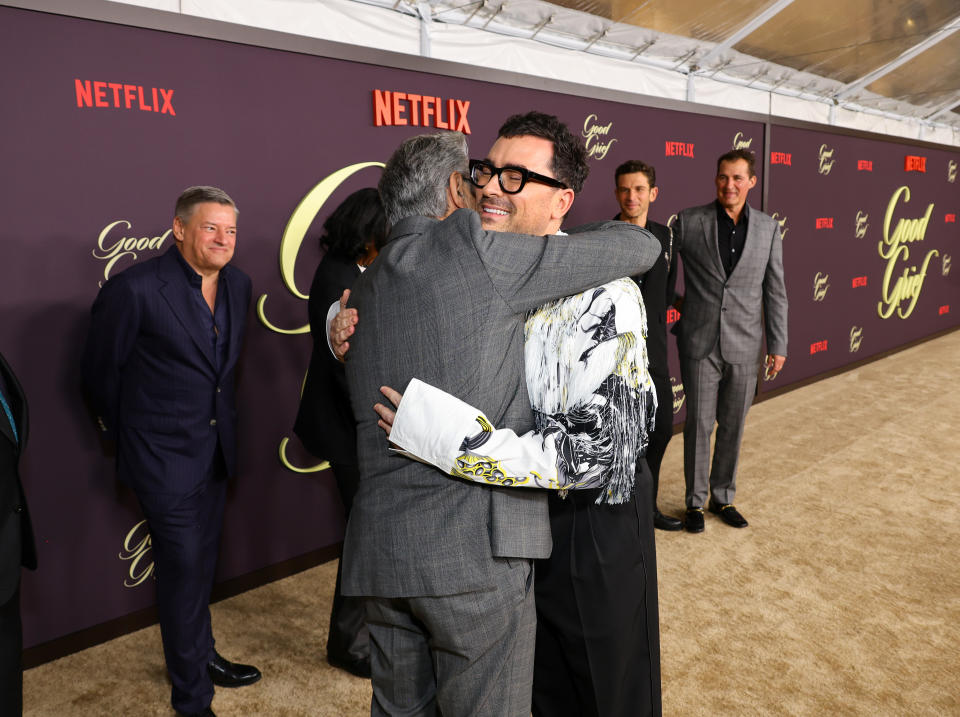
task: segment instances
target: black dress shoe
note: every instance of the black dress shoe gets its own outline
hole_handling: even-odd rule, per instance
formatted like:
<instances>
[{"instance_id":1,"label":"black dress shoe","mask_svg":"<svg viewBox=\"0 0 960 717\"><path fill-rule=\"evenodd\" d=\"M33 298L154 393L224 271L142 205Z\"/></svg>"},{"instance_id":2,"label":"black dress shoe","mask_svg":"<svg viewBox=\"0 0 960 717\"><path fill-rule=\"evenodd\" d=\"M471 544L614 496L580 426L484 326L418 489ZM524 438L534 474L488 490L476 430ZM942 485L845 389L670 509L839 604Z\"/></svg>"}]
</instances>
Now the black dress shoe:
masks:
<instances>
[{"instance_id":1,"label":"black dress shoe","mask_svg":"<svg viewBox=\"0 0 960 717\"><path fill-rule=\"evenodd\" d=\"M199 712L191 713L186 713L178 712L177 714L181 717L216 717L215 713L214 713L210 707L209 707L204 710Z\"/></svg>"},{"instance_id":2,"label":"black dress shoe","mask_svg":"<svg viewBox=\"0 0 960 717\"><path fill-rule=\"evenodd\" d=\"M748 526L748 523L732 504L718 505L711 500L709 507L710 512L719 515L722 520L727 524L736 528L743 528Z\"/></svg>"},{"instance_id":3,"label":"black dress shoe","mask_svg":"<svg viewBox=\"0 0 960 717\"><path fill-rule=\"evenodd\" d=\"M684 527L688 533L699 533L704 532L704 517L702 508L688 508L685 513L684 522Z\"/></svg>"},{"instance_id":4,"label":"black dress shoe","mask_svg":"<svg viewBox=\"0 0 960 717\"><path fill-rule=\"evenodd\" d=\"M371 665L369 656L360 658L348 656L343 658L332 655L328 652L327 656L327 660L330 665L343 670L355 676L367 679L371 679Z\"/></svg>"},{"instance_id":5,"label":"black dress shoe","mask_svg":"<svg viewBox=\"0 0 960 717\"><path fill-rule=\"evenodd\" d=\"M214 685L221 687L234 688L253 684L261 678L261 673L255 666L233 663L227 660L215 651L214 657L208 664L207 668Z\"/></svg>"},{"instance_id":6,"label":"black dress shoe","mask_svg":"<svg viewBox=\"0 0 960 717\"><path fill-rule=\"evenodd\" d=\"M682 529L683 525L681 520L673 517L662 514L658 509L654 509L654 528L665 531L678 531Z\"/></svg>"}]
</instances>

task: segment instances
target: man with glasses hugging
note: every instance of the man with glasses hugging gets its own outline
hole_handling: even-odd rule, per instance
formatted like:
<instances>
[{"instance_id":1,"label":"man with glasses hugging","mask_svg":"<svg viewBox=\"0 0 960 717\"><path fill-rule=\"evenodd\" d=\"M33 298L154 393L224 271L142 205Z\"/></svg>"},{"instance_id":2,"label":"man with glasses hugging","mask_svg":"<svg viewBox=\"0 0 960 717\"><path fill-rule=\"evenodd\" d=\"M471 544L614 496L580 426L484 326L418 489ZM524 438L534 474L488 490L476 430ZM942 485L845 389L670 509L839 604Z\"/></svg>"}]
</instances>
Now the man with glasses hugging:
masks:
<instances>
[{"instance_id":1,"label":"man with glasses hugging","mask_svg":"<svg viewBox=\"0 0 960 717\"><path fill-rule=\"evenodd\" d=\"M537 623L533 694L534 715L643 715L660 713L659 641L650 472L633 474L653 423L656 401L646 363L644 310L637 286L628 280L601 282L632 271L639 254L646 265L658 254L658 244L644 231L624 237L624 224L608 224L582 237L554 238L589 170L581 143L554 117L530 112L507 119L485 160L471 160L469 173L483 229L536 235L488 234L478 237L484 272L469 272L479 290L462 295L473 321L458 333L482 339L480 350L449 349L447 332L440 332L439 360L459 373L409 366L403 377L381 365L374 376L382 383L407 386L404 397L386 386L383 391L399 408L397 414L378 404L381 424L398 447L443 471L430 473L442 483L425 488L424 502L451 491L462 501L473 500L468 491L491 496L489 524L473 524L488 508L469 518L462 505L449 516L433 511L424 532L458 522L457 537L436 547L441 551L487 552L487 534L493 542L493 568L508 558L547 558L550 542L543 515L544 491L516 490L521 487L549 488L549 521L553 531L552 557L537 563L535 579ZM523 689L523 663L529 659L529 598L512 604L503 593L484 585L470 586L455 598L485 606L483 618L512 628L485 642L470 645L468 652L506 651L495 672L479 673L474 679L515 682L500 689ZM451 627L454 637L436 634L420 605L411 604L435 658L438 698L443 696L444 641L476 641L476 616ZM529 703L511 703L509 710L488 700L461 710L455 702L439 703L443 714L528 714ZM513 355L525 312L525 382ZM361 301L358 311L380 331L386 322ZM347 538L362 541L369 527L351 520ZM354 404L358 416L369 406L369 392ZM456 315L456 304L436 305L435 310ZM444 271L464 271L462 258ZM473 575L460 575L461 581L476 582ZM564 299L557 296L587 290Z\"/></svg>"}]
</instances>

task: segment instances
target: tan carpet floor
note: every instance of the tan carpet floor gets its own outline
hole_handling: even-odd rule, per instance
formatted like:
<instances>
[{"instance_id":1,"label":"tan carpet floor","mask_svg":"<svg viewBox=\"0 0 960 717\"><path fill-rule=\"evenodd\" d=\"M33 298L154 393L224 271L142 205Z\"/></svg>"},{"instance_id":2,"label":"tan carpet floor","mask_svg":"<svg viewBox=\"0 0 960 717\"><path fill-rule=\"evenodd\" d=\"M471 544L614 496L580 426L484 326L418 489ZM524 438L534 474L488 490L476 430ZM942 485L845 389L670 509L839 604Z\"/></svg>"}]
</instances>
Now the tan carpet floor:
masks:
<instances>
[{"instance_id":1,"label":"tan carpet floor","mask_svg":"<svg viewBox=\"0 0 960 717\"><path fill-rule=\"evenodd\" d=\"M960 365L960 330L887 358L756 405L749 415L741 457L737 505L751 523L745 531L730 528L708 513L704 535L657 532L664 715L856 715L960 716L960 475L960 396L955 383ZM213 706L220 716L244 715L340 717L369 714L370 684L329 667L323 656L336 564L330 563L212 606L219 649L229 658L258 664L265 676L259 684L238 690L218 690ZM152 627L33 669L25 674L25 715L40 717L171 715L157 627ZM673 438L663 466L660 507L678 515L683 503L682 436Z\"/></svg>"}]
</instances>

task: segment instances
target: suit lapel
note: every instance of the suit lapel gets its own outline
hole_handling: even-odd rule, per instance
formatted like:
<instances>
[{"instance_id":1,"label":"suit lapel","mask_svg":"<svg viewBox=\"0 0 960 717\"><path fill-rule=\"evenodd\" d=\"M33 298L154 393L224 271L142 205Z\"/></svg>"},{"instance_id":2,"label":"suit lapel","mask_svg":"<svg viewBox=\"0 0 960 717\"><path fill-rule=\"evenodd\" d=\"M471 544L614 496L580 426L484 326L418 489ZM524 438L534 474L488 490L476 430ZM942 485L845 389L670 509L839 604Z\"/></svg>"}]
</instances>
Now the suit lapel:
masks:
<instances>
[{"instance_id":1,"label":"suit lapel","mask_svg":"<svg viewBox=\"0 0 960 717\"><path fill-rule=\"evenodd\" d=\"M748 224L748 229L743 251L739 260L731 273L730 278L739 273L743 265L752 266L756 261L758 252L763 252L761 246L762 241L759 236L759 230L757 226L758 213L751 209ZM748 271L748 269L743 269L742 271Z\"/></svg>"},{"instance_id":2,"label":"suit lapel","mask_svg":"<svg viewBox=\"0 0 960 717\"><path fill-rule=\"evenodd\" d=\"M161 283L160 292L179 322L189 335L202 355L206 358L212 369L217 368L211 339L196 319L196 307L193 303L194 299L190 294L194 290L189 284L183 269L172 252L179 251L173 246L164 256L162 261L158 264L158 277Z\"/></svg>"},{"instance_id":3,"label":"suit lapel","mask_svg":"<svg viewBox=\"0 0 960 717\"><path fill-rule=\"evenodd\" d=\"M715 205L711 204L706 206L704 211L701 215L702 229L705 242L705 249L711 259L716 273L720 278L721 282L725 283L727 279L726 273L721 260L719 252L717 222Z\"/></svg>"},{"instance_id":4,"label":"suit lapel","mask_svg":"<svg viewBox=\"0 0 960 717\"><path fill-rule=\"evenodd\" d=\"M227 281L228 291L229 342L226 365L222 369L222 374L227 374L238 358L241 338L244 328L243 323L246 319L246 313L239 287L236 282L230 282L230 267L226 266L221 271L220 275L221 279Z\"/></svg>"}]
</instances>

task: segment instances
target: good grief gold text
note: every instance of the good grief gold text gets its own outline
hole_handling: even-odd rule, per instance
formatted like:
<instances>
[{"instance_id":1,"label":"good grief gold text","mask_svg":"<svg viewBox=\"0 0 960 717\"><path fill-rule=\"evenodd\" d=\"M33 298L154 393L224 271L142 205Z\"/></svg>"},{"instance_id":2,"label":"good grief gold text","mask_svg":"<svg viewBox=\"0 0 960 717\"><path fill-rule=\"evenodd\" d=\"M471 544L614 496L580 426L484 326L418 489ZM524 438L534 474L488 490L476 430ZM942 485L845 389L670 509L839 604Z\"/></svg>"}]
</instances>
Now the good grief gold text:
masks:
<instances>
[{"instance_id":1,"label":"good grief gold text","mask_svg":"<svg viewBox=\"0 0 960 717\"><path fill-rule=\"evenodd\" d=\"M124 538L122 551L117 555L121 560L129 561L128 575L124 582L124 586L130 588L136 587L150 578L153 574L154 564L150 556L151 548L151 538L147 525L146 520L142 520L133 527Z\"/></svg>"},{"instance_id":2,"label":"good grief gold text","mask_svg":"<svg viewBox=\"0 0 960 717\"><path fill-rule=\"evenodd\" d=\"M168 228L162 235L150 237L137 237L115 236L124 231L123 226L127 231L132 227L131 222L124 220L117 220L107 225L101 232L97 241L97 248L92 250L92 255L96 258L107 262L104 269L104 280L109 279L110 273L117 262L126 257L130 257L134 262L137 258L137 252L148 251L159 251L173 230Z\"/></svg>"},{"instance_id":3,"label":"good grief gold text","mask_svg":"<svg viewBox=\"0 0 960 717\"><path fill-rule=\"evenodd\" d=\"M589 157L600 160L604 159L610 149L617 139L608 137L612 126L612 121L604 125L597 124L598 116L595 114L589 114L585 120L582 135L584 138L584 145L587 151Z\"/></svg>"},{"instance_id":4,"label":"good grief gold text","mask_svg":"<svg viewBox=\"0 0 960 717\"><path fill-rule=\"evenodd\" d=\"M910 251L908 244L924 241L929 222L935 206L931 202L922 216L914 218L898 218L894 226L894 216L902 196L904 205L909 202L911 196L909 187L903 186L895 191L888 204L883 223L883 238L878 244L879 255L887 261L882 284L882 299L878 304L878 315L884 319L890 318L895 311L902 320L909 317L913 311L919 298L931 259L940 253L935 249L928 251L919 269L916 265L903 267L902 274L893 278L901 265L909 259Z\"/></svg>"}]
</instances>

